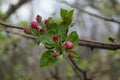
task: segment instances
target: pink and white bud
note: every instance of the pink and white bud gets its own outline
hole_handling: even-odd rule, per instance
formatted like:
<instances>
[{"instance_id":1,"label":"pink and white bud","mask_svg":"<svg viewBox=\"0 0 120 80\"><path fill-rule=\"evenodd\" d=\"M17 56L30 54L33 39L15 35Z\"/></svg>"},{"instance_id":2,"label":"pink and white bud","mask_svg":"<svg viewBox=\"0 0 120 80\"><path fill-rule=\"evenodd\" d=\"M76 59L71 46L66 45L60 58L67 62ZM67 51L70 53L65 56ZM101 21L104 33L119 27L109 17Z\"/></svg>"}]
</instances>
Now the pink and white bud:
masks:
<instances>
[{"instance_id":1,"label":"pink and white bud","mask_svg":"<svg viewBox=\"0 0 120 80\"><path fill-rule=\"evenodd\" d=\"M70 41L66 41L65 44L64 44L66 49L69 50L73 48L73 43Z\"/></svg>"},{"instance_id":2,"label":"pink and white bud","mask_svg":"<svg viewBox=\"0 0 120 80\"><path fill-rule=\"evenodd\" d=\"M38 16L37 14L36 19L38 22L41 22L42 18L39 14Z\"/></svg>"},{"instance_id":3,"label":"pink and white bud","mask_svg":"<svg viewBox=\"0 0 120 80\"><path fill-rule=\"evenodd\" d=\"M38 29L39 23L35 21L32 21L31 23L31 27L34 29Z\"/></svg>"}]
</instances>

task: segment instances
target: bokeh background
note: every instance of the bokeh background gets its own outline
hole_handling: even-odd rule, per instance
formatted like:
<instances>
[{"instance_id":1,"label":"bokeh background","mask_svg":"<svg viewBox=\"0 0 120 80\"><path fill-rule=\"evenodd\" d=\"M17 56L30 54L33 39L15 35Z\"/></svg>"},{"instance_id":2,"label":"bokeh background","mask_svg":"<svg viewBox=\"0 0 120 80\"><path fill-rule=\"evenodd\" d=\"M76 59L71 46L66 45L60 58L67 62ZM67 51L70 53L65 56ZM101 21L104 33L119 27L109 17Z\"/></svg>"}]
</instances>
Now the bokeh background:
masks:
<instances>
[{"instance_id":1,"label":"bokeh background","mask_svg":"<svg viewBox=\"0 0 120 80\"><path fill-rule=\"evenodd\" d=\"M24 27L29 26L31 21L34 20L37 14L41 15L43 20L48 18L49 17L54 17L55 19L59 19L60 17L60 8L70 9L74 9L74 13L73 22L76 24L69 30L73 31L77 31L78 34L81 39L92 40L108 43L112 43L108 40L109 37L113 37L118 43L120 40L120 25L116 23L104 21L104 20L97 18L78 10L78 9L73 8L72 6L83 9L94 14L97 14L105 17L112 18L116 19L116 20L120 21L120 0L0 0L0 19L4 21L9 24L16 25ZM44 51L44 47L40 45L36 45L34 41L30 39L22 37L18 35L7 33L3 31L3 27L0 27L0 80L16 80L16 77L20 75L24 76L26 80L81 80L82 76L81 73L74 71L71 66L70 63L64 60L59 61L58 63L52 66L44 68L40 68L39 66L39 62L40 56ZM96 77L92 80L120 80L120 50L115 50L113 51L109 50L97 49L91 50L90 48L86 47L79 46L77 50L82 60L78 63L79 67L83 69L88 71L87 77L95 76ZM19 33L23 33L23 31L14 29L11 29ZM94 71L96 75L91 75Z\"/></svg>"}]
</instances>

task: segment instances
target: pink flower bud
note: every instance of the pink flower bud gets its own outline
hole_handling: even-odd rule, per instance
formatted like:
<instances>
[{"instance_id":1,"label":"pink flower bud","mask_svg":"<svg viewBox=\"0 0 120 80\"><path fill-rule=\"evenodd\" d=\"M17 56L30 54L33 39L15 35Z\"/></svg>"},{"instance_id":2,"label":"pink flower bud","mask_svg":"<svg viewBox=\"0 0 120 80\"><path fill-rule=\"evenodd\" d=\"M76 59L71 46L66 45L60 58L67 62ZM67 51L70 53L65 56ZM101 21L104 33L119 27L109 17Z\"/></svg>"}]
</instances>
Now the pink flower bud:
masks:
<instances>
[{"instance_id":1,"label":"pink flower bud","mask_svg":"<svg viewBox=\"0 0 120 80\"><path fill-rule=\"evenodd\" d=\"M57 56L58 56L56 52L53 52L52 55L55 59Z\"/></svg>"},{"instance_id":2,"label":"pink flower bud","mask_svg":"<svg viewBox=\"0 0 120 80\"><path fill-rule=\"evenodd\" d=\"M45 21L45 25L48 26L49 24L49 20L47 18Z\"/></svg>"},{"instance_id":3,"label":"pink flower bud","mask_svg":"<svg viewBox=\"0 0 120 80\"><path fill-rule=\"evenodd\" d=\"M45 32L45 28L41 28L38 30L42 33Z\"/></svg>"},{"instance_id":4,"label":"pink flower bud","mask_svg":"<svg viewBox=\"0 0 120 80\"><path fill-rule=\"evenodd\" d=\"M29 33L29 32L28 28L23 28L23 29L25 33Z\"/></svg>"},{"instance_id":5,"label":"pink flower bud","mask_svg":"<svg viewBox=\"0 0 120 80\"><path fill-rule=\"evenodd\" d=\"M73 48L73 43L70 41L66 41L65 43L65 47L68 51L69 50Z\"/></svg>"},{"instance_id":6,"label":"pink flower bud","mask_svg":"<svg viewBox=\"0 0 120 80\"><path fill-rule=\"evenodd\" d=\"M42 18L39 14L38 16L37 14L36 19L38 22L41 22Z\"/></svg>"},{"instance_id":7,"label":"pink flower bud","mask_svg":"<svg viewBox=\"0 0 120 80\"><path fill-rule=\"evenodd\" d=\"M70 58L74 58L74 56L71 52L70 54L68 54L69 59Z\"/></svg>"},{"instance_id":8,"label":"pink flower bud","mask_svg":"<svg viewBox=\"0 0 120 80\"><path fill-rule=\"evenodd\" d=\"M34 29L38 29L39 23L35 21L32 21L31 23L31 27Z\"/></svg>"},{"instance_id":9,"label":"pink flower bud","mask_svg":"<svg viewBox=\"0 0 120 80\"><path fill-rule=\"evenodd\" d=\"M59 40L59 36L57 35L53 35L53 41L57 42Z\"/></svg>"}]
</instances>

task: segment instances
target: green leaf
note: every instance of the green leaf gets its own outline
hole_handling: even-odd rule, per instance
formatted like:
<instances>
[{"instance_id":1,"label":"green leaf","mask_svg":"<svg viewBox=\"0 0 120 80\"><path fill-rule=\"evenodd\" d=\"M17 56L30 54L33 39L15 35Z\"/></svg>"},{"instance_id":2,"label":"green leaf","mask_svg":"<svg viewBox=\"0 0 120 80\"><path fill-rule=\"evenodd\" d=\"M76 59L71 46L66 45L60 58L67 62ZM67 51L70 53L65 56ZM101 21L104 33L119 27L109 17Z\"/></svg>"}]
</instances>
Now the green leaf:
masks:
<instances>
[{"instance_id":1,"label":"green leaf","mask_svg":"<svg viewBox=\"0 0 120 80\"><path fill-rule=\"evenodd\" d=\"M70 10L67 12L67 16L71 17L72 19L73 15L74 10Z\"/></svg>"},{"instance_id":2,"label":"green leaf","mask_svg":"<svg viewBox=\"0 0 120 80\"><path fill-rule=\"evenodd\" d=\"M25 78L21 75L17 77L16 80L25 80Z\"/></svg>"},{"instance_id":3,"label":"green leaf","mask_svg":"<svg viewBox=\"0 0 120 80\"><path fill-rule=\"evenodd\" d=\"M51 44L47 42L44 44L45 48L49 49L53 49L54 48L54 44Z\"/></svg>"},{"instance_id":4,"label":"green leaf","mask_svg":"<svg viewBox=\"0 0 120 80\"><path fill-rule=\"evenodd\" d=\"M67 35L67 27L65 23L63 21L62 23L58 25L57 33L59 36L61 41L64 41L66 39Z\"/></svg>"},{"instance_id":5,"label":"green leaf","mask_svg":"<svg viewBox=\"0 0 120 80\"><path fill-rule=\"evenodd\" d=\"M67 16L65 19L65 21L66 25L70 25L72 21L72 18Z\"/></svg>"},{"instance_id":6,"label":"green leaf","mask_svg":"<svg viewBox=\"0 0 120 80\"><path fill-rule=\"evenodd\" d=\"M79 37L76 31L74 31L70 33L67 37L66 41L71 41L73 44L75 49L76 45L77 47L79 42Z\"/></svg>"},{"instance_id":7,"label":"green leaf","mask_svg":"<svg viewBox=\"0 0 120 80\"><path fill-rule=\"evenodd\" d=\"M55 47L55 43L52 38L53 34L51 33L46 33L40 36L41 41L46 48L49 49L53 49Z\"/></svg>"},{"instance_id":8,"label":"green leaf","mask_svg":"<svg viewBox=\"0 0 120 80\"><path fill-rule=\"evenodd\" d=\"M61 13L60 11L61 15L61 17L66 24L66 25L70 25L72 21L73 14L74 10L69 10L69 11L65 9L61 9Z\"/></svg>"},{"instance_id":9,"label":"green leaf","mask_svg":"<svg viewBox=\"0 0 120 80\"><path fill-rule=\"evenodd\" d=\"M76 60L80 60L80 58L79 54L75 51L72 50L71 52L74 56L75 61Z\"/></svg>"},{"instance_id":10,"label":"green leaf","mask_svg":"<svg viewBox=\"0 0 120 80\"><path fill-rule=\"evenodd\" d=\"M67 25L70 25L72 21L73 13L74 10L69 10L67 13L66 18L65 16L65 21Z\"/></svg>"},{"instance_id":11,"label":"green leaf","mask_svg":"<svg viewBox=\"0 0 120 80\"><path fill-rule=\"evenodd\" d=\"M40 62L40 67L44 67L49 66L57 62L58 60L58 58L53 58L51 54L52 52L52 50L48 50L44 52L41 57Z\"/></svg>"},{"instance_id":12,"label":"green leaf","mask_svg":"<svg viewBox=\"0 0 120 80\"><path fill-rule=\"evenodd\" d=\"M56 33L57 27L58 27L56 23L51 23L51 25L50 23L48 27L46 27L48 32L51 32Z\"/></svg>"},{"instance_id":13,"label":"green leaf","mask_svg":"<svg viewBox=\"0 0 120 80\"><path fill-rule=\"evenodd\" d=\"M66 9L62 9L62 7L60 11L61 17L64 21L65 19L65 18L67 14L67 10Z\"/></svg>"}]
</instances>

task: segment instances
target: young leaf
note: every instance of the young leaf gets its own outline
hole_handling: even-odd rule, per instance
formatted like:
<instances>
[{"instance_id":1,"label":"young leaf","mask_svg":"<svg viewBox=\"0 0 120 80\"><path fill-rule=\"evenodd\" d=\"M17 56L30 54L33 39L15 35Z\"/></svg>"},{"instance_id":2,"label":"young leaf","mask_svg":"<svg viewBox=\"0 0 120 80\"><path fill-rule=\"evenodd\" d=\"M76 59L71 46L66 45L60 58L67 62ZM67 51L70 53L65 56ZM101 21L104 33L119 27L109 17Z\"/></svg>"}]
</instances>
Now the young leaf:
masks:
<instances>
[{"instance_id":1,"label":"young leaf","mask_svg":"<svg viewBox=\"0 0 120 80\"><path fill-rule=\"evenodd\" d=\"M53 49L55 47L55 43L52 38L53 33L52 35L52 33L44 33L46 34L41 35L40 40L41 38L41 41L47 49Z\"/></svg>"},{"instance_id":2,"label":"young leaf","mask_svg":"<svg viewBox=\"0 0 120 80\"><path fill-rule=\"evenodd\" d=\"M51 25L50 23L48 27L46 27L48 32L51 32L56 33L57 28L57 24L55 23L51 23Z\"/></svg>"},{"instance_id":3,"label":"young leaf","mask_svg":"<svg viewBox=\"0 0 120 80\"><path fill-rule=\"evenodd\" d=\"M61 17L64 21L67 14L68 11L65 9L61 9L60 11Z\"/></svg>"},{"instance_id":4,"label":"young leaf","mask_svg":"<svg viewBox=\"0 0 120 80\"><path fill-rule=\"evenodd\" d=\"M57 33L59 36L61 41L64 41L66 39L67 35L67 27L65 23L63 21L62 23L58 25Z\"/></svg>"},{"instance_id":5,"label":"young leaf","mask_svg":"<svg viewBox=\"0 0 120 80\"><path fill-rule=\"evenodd\" d=\"M48 49L53 49L55 44L50 44L49 42L47 43L48 42L44 43L44 47Z\"/></svg>"},{"instance_id":6,"label":"young leaf","mask_svg":"<svg viewBox=\"0 0 120 80\"><path fill-rule=\"evenodd\" d=\"M71 17L72 19L73 15L74 10L70 10L67 12L67 16Z\"/></svg>"},{"instance_id":7,"label":"young leaf","mask_svg":"<svg viewBox=\"0 0 120 80\"><path fill-rule=\"evenodd\" d=\"M68 11L66 16L65 17L65 21L67 25L70 25L72 21L73 13L74 10L69 10L71 11Z\"/></svg>"},{"instance_id":8,"label":"young leaf","mask_svg":"<svg viewBox=\"0 0 120 80\"><path fill-rule=\"evenodd\" d=\"M41 57L40 62L40 67L44 67L49 66L57 62L58 60L58 58L53 58L51 54L52 52L52 50L48 50L44 52Z\"/></svg>"},{"instance_id":9,"label":"young leaf","mask_svg":"<svg viewBox=\"0 0 120 80\"><path fill-rule=\"evenodd\" d=\"M65 21L66 25L70 25L72 21L72 18L67 16L66 15Z\"/></svg>"},{"instance_id":10,"label":"young leaf","mask_svg":"<svg viewBox=\"0 0 120 80\"><path fill-rule=\"evenodd\" d=\"M73 43L74 47L74 48L78 45L79 41L79 37L77 33L77 32L74 31L70 33L67 37L66 41L71 41Z\"/></svg>"}]
</instances>

